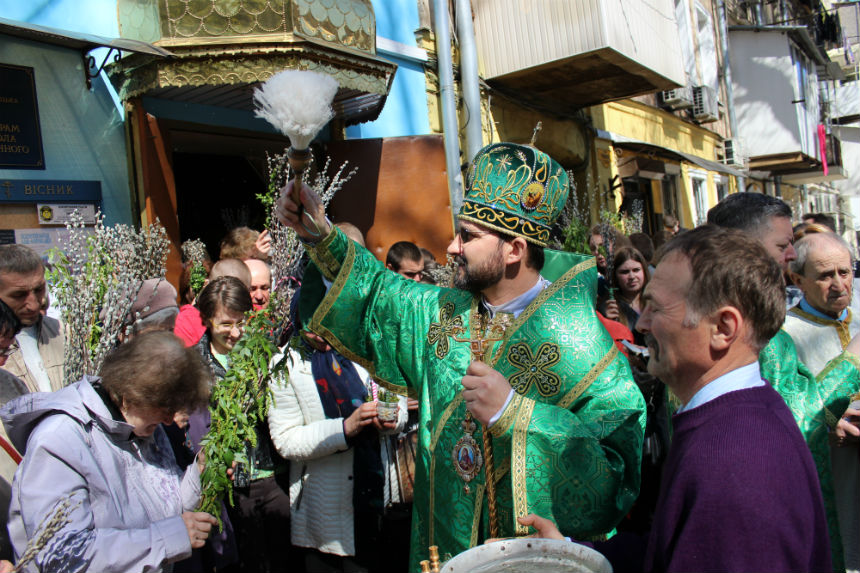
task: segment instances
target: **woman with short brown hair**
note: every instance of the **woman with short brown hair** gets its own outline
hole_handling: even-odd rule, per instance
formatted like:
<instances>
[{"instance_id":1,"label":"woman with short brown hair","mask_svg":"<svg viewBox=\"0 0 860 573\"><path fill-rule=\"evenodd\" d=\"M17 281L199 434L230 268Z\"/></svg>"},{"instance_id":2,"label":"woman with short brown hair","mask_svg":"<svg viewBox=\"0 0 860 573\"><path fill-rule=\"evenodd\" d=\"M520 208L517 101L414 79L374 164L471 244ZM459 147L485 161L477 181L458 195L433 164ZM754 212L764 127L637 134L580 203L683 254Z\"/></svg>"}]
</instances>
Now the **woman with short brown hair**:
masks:
<instances>
[{"instance_id":1,"label":"woman with short brown hair","mask_svg":"<svg viewBox=\"0 0 860 573\"><path fill-rule=\"evenodd\" d=\"M39 570L121 572L171 570L171 563L189 557L192 549L202 547L215 521L211 515L193 511L199 502L201 462L192 463L183 475L176 463L162 423L171 423L176 410L197 408L207 402L210 375L198 356L170 332L148 332L140 335L111 352L105 362L101 378L85 376L81 381L52 393L30 393L9 403L0 412L12 443L25 455L14 480L8 532L17 558L64 505L68 518L37 557Z\"/></svg>"}]
</instances>

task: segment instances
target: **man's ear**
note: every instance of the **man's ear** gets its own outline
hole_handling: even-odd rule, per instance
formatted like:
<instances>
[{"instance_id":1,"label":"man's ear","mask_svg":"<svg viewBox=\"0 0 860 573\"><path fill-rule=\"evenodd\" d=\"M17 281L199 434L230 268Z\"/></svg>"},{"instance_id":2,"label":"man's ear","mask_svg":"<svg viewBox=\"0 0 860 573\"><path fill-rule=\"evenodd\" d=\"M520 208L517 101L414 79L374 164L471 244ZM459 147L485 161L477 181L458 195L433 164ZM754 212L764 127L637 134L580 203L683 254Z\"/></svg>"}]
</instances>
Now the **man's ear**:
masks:
<instances>
[{"instance_id":1,"label":"man's ear","mask_svg":"<svg viewBox=\"0 0 860 573\"><path fill-rule=\"evenodd\" d=\"M385 267L390 270L397 272L390 263L386 263Z\"/></svg>"},{"instance_id":2,"label":"man's ear","mask_svg":"<svg viewBox=\"0 0 860 573\"><path fill-rule=\"evenodd\" d=\"M718 351L726 350L740 338L744 333L746 322L740 311L735 307L727 305L718 309L711 317L712 325L710 343L712 349Z\"/></svg>"},{"instance_id":3,"label":"man's ear","mask_svg":"<svg viewBox=\"0 0 860 573\"><path fill-rule=\"evenodd\" d=\"M800 285L800 281L804 278L803 275L796 273L792 271L789 271L788 274L792 284L799 287Z\"/></svg>"},{"instance_id":4,"label":"man's ear","mask_svg":"<svg viewBox=\"0 0 860 573\"><path fill-rule=\"evenodd\" d=\"M523 262L526 256L528 245L526 240L521 237L516 237L508 242L510 249L505 262L508 264Z\"/></svg>"}]
</instances>

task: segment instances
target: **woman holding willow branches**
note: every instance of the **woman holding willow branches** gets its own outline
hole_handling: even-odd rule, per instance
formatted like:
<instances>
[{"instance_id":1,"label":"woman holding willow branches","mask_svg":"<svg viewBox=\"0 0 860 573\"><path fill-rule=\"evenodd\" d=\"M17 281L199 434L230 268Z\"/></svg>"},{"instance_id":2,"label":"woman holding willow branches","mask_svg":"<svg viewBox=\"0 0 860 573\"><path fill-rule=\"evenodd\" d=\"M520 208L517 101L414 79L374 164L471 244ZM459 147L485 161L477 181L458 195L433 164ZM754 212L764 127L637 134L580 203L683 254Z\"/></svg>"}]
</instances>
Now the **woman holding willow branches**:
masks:
<instances>
[{"instance_id":1,"label":"woman holding willow branches","mask_svg":"<svg viewBox=\"0 0 860 573\"><path fill-rule=\"evenodd\" d=\"M0 413L12 443L25 455L13 482L9 530L19 567L31 559L39 570L119 572L170 571L172 563L190 556L192 548L202 548L216 519L209 514L192 511L199 501L203 462L198 458L183 474L175 462L161 423L169 423L177 411L198 408L208 400L210 373L197 355L170 332L150 332L138 336L108 354L99 378L87 376L75 384L53 393L27 394L7 404Z\"/></svg>"}]
</instances>

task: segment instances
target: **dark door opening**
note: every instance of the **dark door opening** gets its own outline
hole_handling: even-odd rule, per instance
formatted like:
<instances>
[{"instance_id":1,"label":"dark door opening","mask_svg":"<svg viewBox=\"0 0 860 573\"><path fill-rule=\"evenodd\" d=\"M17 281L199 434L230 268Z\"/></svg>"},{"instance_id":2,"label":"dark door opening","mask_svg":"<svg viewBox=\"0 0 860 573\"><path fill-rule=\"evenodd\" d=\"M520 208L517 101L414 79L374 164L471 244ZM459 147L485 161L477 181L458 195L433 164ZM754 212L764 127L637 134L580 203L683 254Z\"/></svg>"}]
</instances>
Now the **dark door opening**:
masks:
<instances>
[{"instance_id":1,"label":"dark door opening","mask_svg":"<svg viewBox=\"0 0 860 573\"><path fill-rule=\"evenodd\" d=\"M627 177L623 179L624 189L624 197L622 203L619 208L619 213L623 214L629 217L641 220L641 230L650 236L653 232L652 219L654 210L651 198L651 180L640 177Z\"/></svg>"},{"instance_id":2,"label":"dark door opening","mask_svg":"<svg viewBox=\"0 0 860 573\"><path fill-rule=\"evenodd\" d=\"M178 216L181 240L200 239L205 243L214 262L219 257L219 242L229 230L238 226L246 226L259 231L264 227L266 213L256 195L266 191L265 174L247 158L242 156L187 153L174 152L173 157L173 167L176 187Z\"/></svg>"}]
</instances>

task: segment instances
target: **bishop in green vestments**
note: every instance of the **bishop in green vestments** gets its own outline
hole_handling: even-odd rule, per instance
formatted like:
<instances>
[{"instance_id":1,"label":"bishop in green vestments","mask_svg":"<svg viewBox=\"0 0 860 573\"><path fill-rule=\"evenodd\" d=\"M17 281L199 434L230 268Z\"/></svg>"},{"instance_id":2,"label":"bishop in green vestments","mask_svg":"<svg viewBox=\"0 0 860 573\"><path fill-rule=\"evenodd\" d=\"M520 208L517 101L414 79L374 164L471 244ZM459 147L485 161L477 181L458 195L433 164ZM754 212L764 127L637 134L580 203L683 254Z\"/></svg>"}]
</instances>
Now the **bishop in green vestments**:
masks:
<instances>
[{"instance_id":1,"label":"bishop in green vestments","mask_svg":"<svg viewBox=\"0 0 860 573\"><path fill-rule=\"evenodd\" d=\"M504 143L490 145L479 152L470 167L458 234L447 250L459 264L453 289L415 283L389 271L368 252L326 223L319 200L306 186L302 191L303 216L287 192L278 203L279 218L307 241L312 238L306 228L316 225L326 237L307 248L312 260L331 288L321 301L301 301L314 307L309 327L352 360L365 366L380 383L421 401L410 567L414 572L433 544L445 560L489 538L491 513L495 515L499 537L523 536L530 530L516 520L534 512L552 519L562 532L577 539L596 539L610 534L638 496L645 407L628 364L598 320L595 312L596 274L594 258L544 249L552 226L568 195L568 175L553 159L533 147ZM494 485L496 505L489 508L487 487ZM485 448L483 431L489 431L490 449Z\"/></svg>"}]
</instances>

